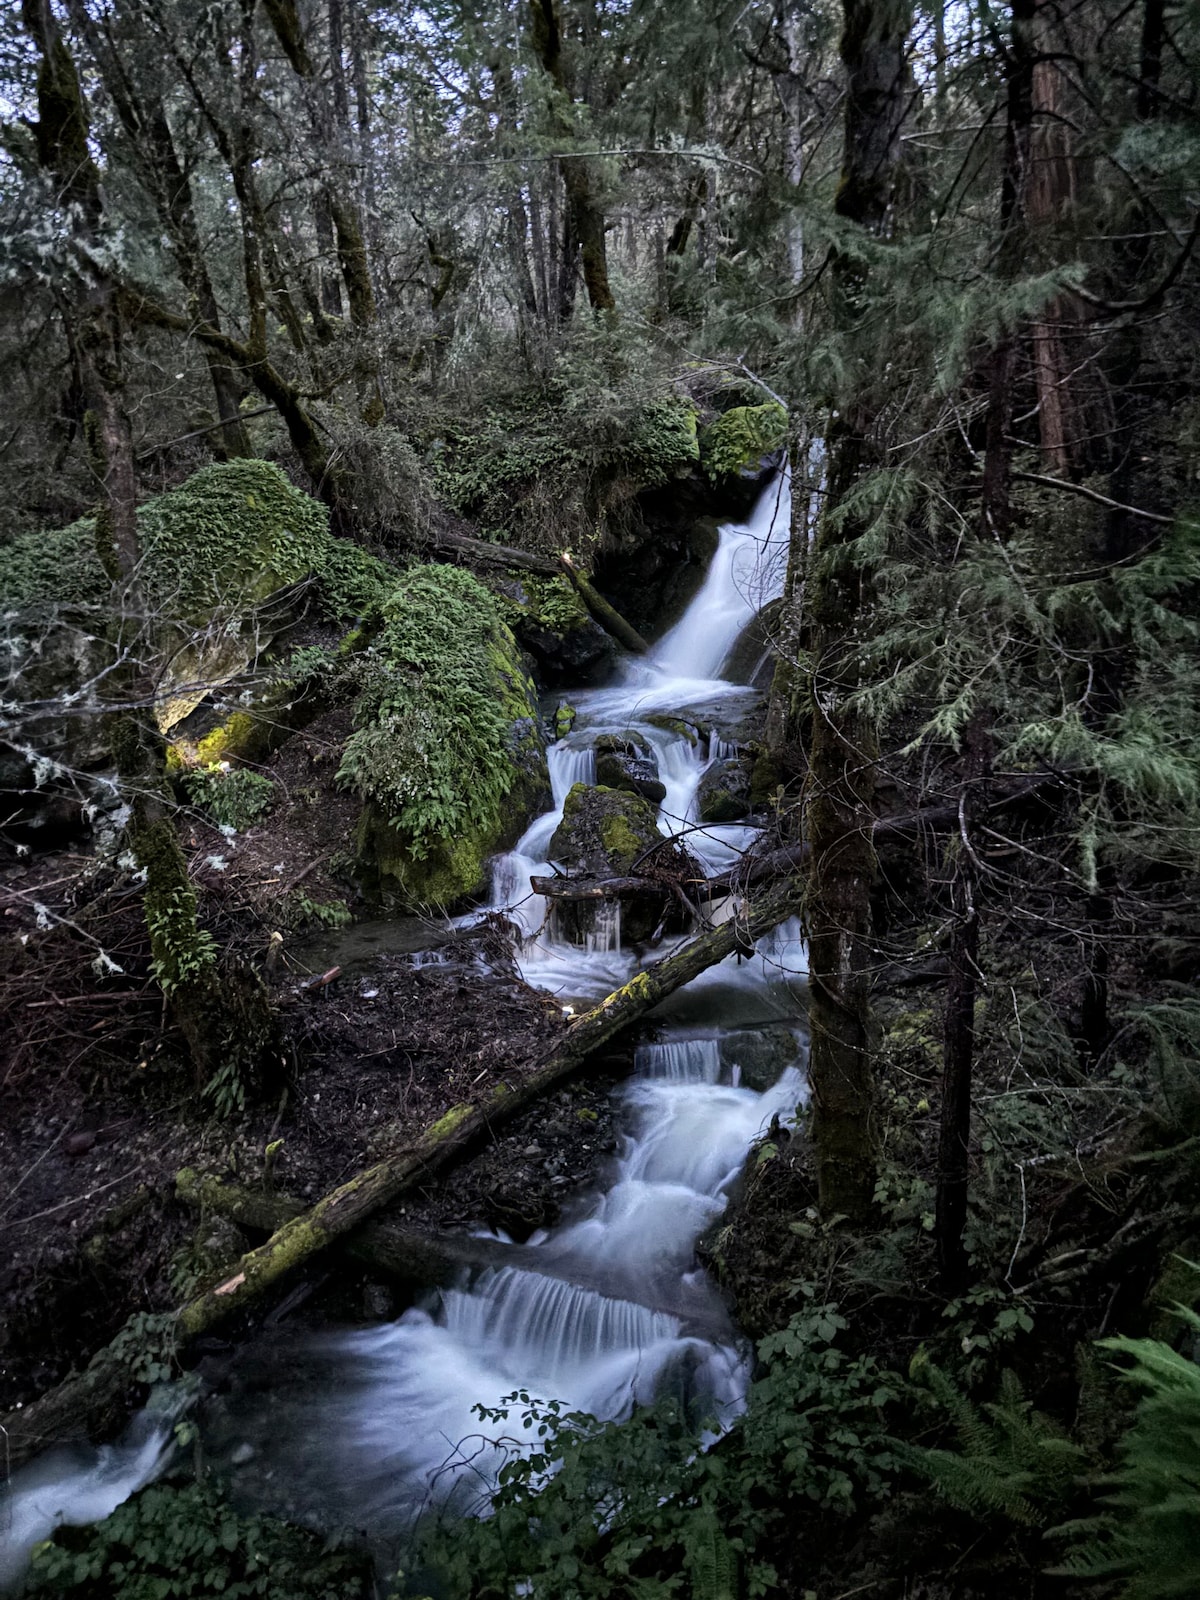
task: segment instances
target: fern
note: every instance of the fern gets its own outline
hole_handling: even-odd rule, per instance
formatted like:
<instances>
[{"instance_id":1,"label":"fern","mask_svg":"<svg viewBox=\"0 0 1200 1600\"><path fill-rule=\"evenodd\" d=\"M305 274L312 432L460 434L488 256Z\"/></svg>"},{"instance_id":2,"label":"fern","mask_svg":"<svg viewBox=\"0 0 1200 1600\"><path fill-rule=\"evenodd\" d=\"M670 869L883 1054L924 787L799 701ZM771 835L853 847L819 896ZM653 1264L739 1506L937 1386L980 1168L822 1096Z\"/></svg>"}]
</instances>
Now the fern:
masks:
<instances>
[{"instance_id":1,"label":"fern","mask_svg":"<svg viewBox=\"0 0 1200 1600\"><path fill-rule=\"evenodd\" d=\"M1009 1370L1002 1375L1000 1399L976 1407L944 1371L923 1360L915 1365L913 1375L923 1377L940 1409L947 1413L957 1435L959 1448L954 1450L899 1443L896 1450L907 1465L927 1479L948 1503L976 1517L998 1516L1026 1526L1041 1526L1062 1503L1084 1462L1086 1456L1025 1399L1018 1378Z\"/></svg>"},{"instance_id":2,"label":"fern","mask_svg":"<svg viewBox=\"0 0 1200 1600\"><path fill-rule=\"evenodd\" d=\"M1102 1498L1107 1509L1094 1517L1066 1524L1053 1532L1072 1543L1056 1574L1092 1580L1121 1579L1123 1600L1182 1600L1200 1593L1200 1366L1161 1341L1114 1338L1101 1342L1101 1347L1129 1359L1122 1376L1143 1391L1133 1422L1120 1444L1118 1469L1104 1481L1111 1491ZM1200 1335L1200 1316L1179 1306L1178 1314Z\"/></svg>"}]
</instances>

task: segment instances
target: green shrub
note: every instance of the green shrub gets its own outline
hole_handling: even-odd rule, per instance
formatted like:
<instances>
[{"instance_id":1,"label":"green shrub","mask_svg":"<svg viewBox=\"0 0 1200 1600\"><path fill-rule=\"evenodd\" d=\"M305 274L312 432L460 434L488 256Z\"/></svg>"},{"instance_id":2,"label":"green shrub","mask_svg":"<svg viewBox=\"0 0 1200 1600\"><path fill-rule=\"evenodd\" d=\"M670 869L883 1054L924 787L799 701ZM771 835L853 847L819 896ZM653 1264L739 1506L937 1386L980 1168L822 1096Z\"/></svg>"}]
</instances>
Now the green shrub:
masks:
<instances>
[{"instance_id":1,"label":"green shrub","mask_svg":"<svg viewBox=\"0 0 1200 1600\"><path fill-rule=\"evenodd\" d=\"M175 615L208 617L218 607L249 605L321 568L328 546L328 514L325 507L293 486L279 468L262 460L242 459L201 469L178 488L148 501L137 513L143 563L142 577L149 602ZM85 518L62 530L25 534L0 549L0 601L11 606L94 602L103 598L108 585L96 549L94 520Z\"/></svg>"},{"instance_id":2,"label":"green shrub","mask_svg":"<svg viewBox=\"0 0 1200 1600\"><path fill-rule=\"evenodd\" d=\"M81 1528L62 1527L51 1540L35 1548L27 1594L38 1596L61 1595L86 1600L173 1600L177 1597L216 1597L231 1600L265 1597L269 1600L353 1600L370 1594L367 1563L361 1555L331 1549L314 1535L263 1516L239 1516L219 1489L208 1482L179 1487L161 1482L140 1491L99 1524Z\"/></svg>"},{"instance_id":3,"label":"green shrub","mask_svg":"<svg viewBox=\"0 0 1200 1600\"><path fill-rule=\"evenodd\" d=\"M760 405L736 407L726 412L704 430L700 438L699 451L702 462L710 477L733 475L758 464L766 456L781 448L786 439L787 413L776 401Z\"/></svg>"},{"instance_id":4,"label":"green shrub","mask_svg":"<svg viewBox=\"0 0 1200 1600\"><path fill-rule=\"evenodd\" d=\"M203 770L188 773L182 781L189 798L197 805L203 808L217 825L244 831L270 811L275 803L277 791L274 782L264 774L245 769L229 768L227 764L215 764Z\"/></svg>"},{"instance_id":5,"label":"green shrub","mask_svg":"<svg viewBox=\"0 0 1200 1600\"><path fill-rule=\"evenodd\" d=\"M376 611L398 579L398 572L377 556L348 540L330 537L317 573L319 598L322 609L337 623L344 624Z\"/></svg>"}]
</instances>

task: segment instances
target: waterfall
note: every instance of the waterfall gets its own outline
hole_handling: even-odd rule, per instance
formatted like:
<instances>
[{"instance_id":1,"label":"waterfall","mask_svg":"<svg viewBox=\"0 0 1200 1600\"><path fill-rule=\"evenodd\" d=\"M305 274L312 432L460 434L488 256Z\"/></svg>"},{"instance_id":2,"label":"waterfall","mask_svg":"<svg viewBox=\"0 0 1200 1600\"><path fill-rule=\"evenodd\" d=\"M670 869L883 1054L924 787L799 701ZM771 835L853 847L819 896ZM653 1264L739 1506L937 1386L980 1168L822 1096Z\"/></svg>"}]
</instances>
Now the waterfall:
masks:
<instances>
[{"instance_id":1,"label":"waterfall","mask_svg":"<svg viewBox=\"0 0 1200 1600\"><path fill-rule=\"evenodd\" d=\"M240 1403L228 1423L228 1449L210 1438L210 1449L247 1500L382 1535L403 1527L433 1501L478 1511L510 1451L531 1442L517 1415L492 1428L476 1412L519 1390L606 1418L618 1418L672 1384L722 1427L741 1409L750 1364L696 1258L696 1239L720 1214L751 1143L777 1117L790 1117L805 1092L799 1057L764 1094L722 1081L721 1030L796 1015L793 985L804 974L798 924L761 940L753 960L732 956L675 995L657 1013L667 1036L637 1049L633 1079L618 1093L623 1135L604 1189L578 1200L560 1226L514 1250L513 1265L471 1273L388 1324L311 1338L288 1360L271 1353L270 1382ZM731 863L756 837L751 825L695 828L697 789L707 765L737 752L735 744L714 731L698 742L646 720L658 710L725 701L749 692L714 676L758 605L781 591L788 532L788 486L781 476L768 488L748 523L723 529L711 569L694 601L647 661L627 662L614 686L577 695L577 727L548 752L552 806L493 867L490 906L515 922L524 979L567 1002L600 998L632 976L638 956L621 945L620 902L605 902L586 946L564 943L528 879L551 872L550 845L572 785L595 782L594 740L605 732L633 738L650 750L666 792L658 817L664 835L686 832L687 847L710 872ZM103 1515L162 1468L170 1431L145 1421L140 1435L75 1467L38 1463L43 1480L17 1480L8 1513L22 1553L60 1520L87 1521Z\"/></svg>"}]
</instances>

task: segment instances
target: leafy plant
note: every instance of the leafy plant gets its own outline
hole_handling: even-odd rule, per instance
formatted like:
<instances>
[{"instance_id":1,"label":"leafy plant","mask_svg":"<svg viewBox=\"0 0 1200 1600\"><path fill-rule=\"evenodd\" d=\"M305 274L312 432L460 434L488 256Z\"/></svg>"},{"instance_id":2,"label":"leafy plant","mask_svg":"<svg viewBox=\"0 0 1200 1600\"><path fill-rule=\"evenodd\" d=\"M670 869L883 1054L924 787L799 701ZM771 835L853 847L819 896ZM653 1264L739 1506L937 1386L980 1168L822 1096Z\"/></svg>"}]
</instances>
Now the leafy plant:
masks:
<instances>
[{"instance_id":1,"label":"leafy plant","mask_svg":"<svg viewBox=\"0 0 1200 1600\"><path fill-rule=\"evenodd\" d=\"M1105 1480L1104 1511L1096 1516L1066 1524L1054 1533L1070 1541L1070 1549L1056 1573L1092 1580L1121 1580L1123 1600L1186 1600L1200 1592L1200 1366L1161 1341L1115 1338L1101 1341L1099 1346L1127 1359L1123 1378L1143 1392L1134 1419L1119 1445L1117 1469ZM1200 1335L1200 1316L1179 1306L1177 1310L1194 1333Z\"/></svg>"},{"instance_id":2,"label":"leafy plant","mask_svg":"<svg viewBox=\"0 0 1200 1600\"><path fill-rule=\"evenodd\" d=\"M241 832L250 827L270 811L275 803L277 792L274 782L264 774L243 768L232 768L226 763L219 763L185 775L183 785L190 799L205 810L216 824Z\"/></svg>"},{"instance_id":3,"label":"leafy plant","mask_svg":"<svg viewBox=\"0 0 1200 1600\"><path fill-rule=\"evenodd\" d=\"M362 1555L333 1548L312 1534L261 1515L240 1516L216 1485L207 1482L185 1485L153 1484L128 1500L102 1522L85 1528L61 1527L51 1539L34 1549L28 1594L76 1596L81 1600L173 1600L177 1597L221 1596L225 1600L351 1600L369 1595L368 1564Z\"/></svg>"},{"instance_id":4,"label":"leafy plant","mask_svg":"<svg viewBox=\"0 0 1200 1600\"><path fill-rule=\"evenodd\" d=\"M787 1329L759 1345L768 1370L750 1389L746 1411L710 1449L699 1448L700 1419L676 1399L663 1399L622 1422L604 1423L519 1392L495 1409L477 1408L485 1423L503 1424L515 1408L531 1446L503 1433L486 1435L490 1443L509 1450L487 1518L425 1527L411 1553L412 1564L435 1573L442 1592L451 1597L493 1590L508 1594L518 1582L558 1600L600 1600L618 1593L660 1600L676 1594L702 1600L751 1599L777 1591L777 1573L764 1552L769 1541L787 1539L795 1500L835 1513L847 1512L886 1489L897 1459L885 1425L885 1411L899 1393L897 1383L871 1357L846 1355L834 1342L847 1325L835 1306L818 1305L795 1316Z\"/></svg>"},{"instance_id":5,"label":"leafy plant","mask_svg":"<svg viewBox=\"0 0 1200 1600\"><path fill-rule=\"evenodd\" d=\"M897 1455L930 1483L948 1503L977 1517L1001 1516L1023 1525L1043 1526L1062 1506L1071 1487L1086 1462L1086 1453L1065 1436L1025 1398L1018 1378L1009 1370L1002 1375L1000 1399L977 1406L949 1375L922 1356L913 1363L913 1375L925 1382L937 1407L952 1424L958 1438L958 1449L933 1448L897 1441Z\"/></svg>"}]
</instances>

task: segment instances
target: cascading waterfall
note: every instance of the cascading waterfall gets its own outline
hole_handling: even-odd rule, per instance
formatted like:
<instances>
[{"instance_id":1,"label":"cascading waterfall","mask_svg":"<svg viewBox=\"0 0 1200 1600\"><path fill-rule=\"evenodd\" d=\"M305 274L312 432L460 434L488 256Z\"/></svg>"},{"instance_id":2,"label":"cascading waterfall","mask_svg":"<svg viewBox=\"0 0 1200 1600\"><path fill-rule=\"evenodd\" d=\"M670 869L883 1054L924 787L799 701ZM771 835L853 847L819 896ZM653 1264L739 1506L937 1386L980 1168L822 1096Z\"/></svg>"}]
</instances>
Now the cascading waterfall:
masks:
<instances>
[{"instance_id":1,"label":"cascading waterfall","mask_svg":"<svg viewBox=\"0 0 1200 1600\"><path fill-rule=\"evenodd\" d=\"M765 1094L736 1086L721 1060L722 1032L797 1014L791 983L804 972L798 929L793 923L763 941L751 961L730 957L660 1007L667 1037L638 1049L633 1078L619 1091L625 1133L606 1189L580 1200L564 1224L514 1249L513 1266L473 1272L392 1323L309 1339L292 1361L268 1351L261 1395L246 1397L209 1445L246 1497L291 1513L361 1527L386 1537L434 1500L478 1510L509 1448L493 1442L474 1409L521 1390L609 1419L673 1386L720 1426L739 1412L748 1379L747 1363L718 1297L694 1258L697 1237L720 1211L752 1141L773 1118L790 1116L803 1094L801 1054ZM664 834L686 833L688 847L710 872L728 865L751 844L756 830L746 825L696 827L696 793L708 764L736 752L736 743L716 731L698 742L647 720L662 709L683 713L743 703L748 691L717 676L737 636L761 604L781 591L788 530L788 483L781 476L767 490L747 525L725 528L704 587L649 660L627 662L615 685L578 695L576 727L549 754L553 805L494 866L490 911L502 911L517 927L523 977L567 1002L602 996L632 975L638 956L621 948L619 903L584 946L564 943L528 879L553 870L547 854L572 784L595 782L594 741L605 732L631 738L650 750L666 792L658 822ZM16 1491L12 1503L26 1545L60 1519L82 1521L108 1510L155 1471L144 1439L135 1449L108 1454L103 1499L87 1504L88 1471ZM522 1433L512 1417L502 1429L512 1440Z\"/></svg>"}]
</instances>

